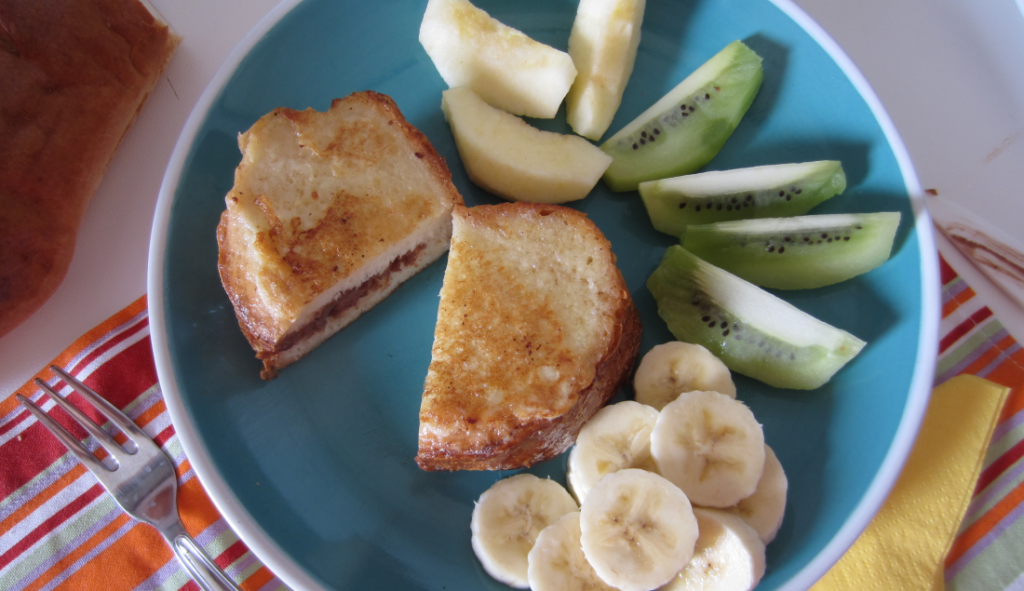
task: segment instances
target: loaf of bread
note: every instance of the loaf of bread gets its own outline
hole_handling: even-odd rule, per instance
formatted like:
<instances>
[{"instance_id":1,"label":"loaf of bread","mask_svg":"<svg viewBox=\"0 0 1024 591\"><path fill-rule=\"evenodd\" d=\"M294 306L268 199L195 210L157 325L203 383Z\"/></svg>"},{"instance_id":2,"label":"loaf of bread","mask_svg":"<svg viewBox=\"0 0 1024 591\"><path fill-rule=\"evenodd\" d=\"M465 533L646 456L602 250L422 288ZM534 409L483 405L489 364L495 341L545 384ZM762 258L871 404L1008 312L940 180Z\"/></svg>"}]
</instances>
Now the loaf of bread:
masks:
<instances>
[{"instance_id":1,"label":"loaf of bread","mask_svg":"<svg viewBox=\"0 0 1024 591\"><path fill-rule=\"evenodd\" d=\"M444 161L421 132L405 120L391 97L367 90L333 102L328 112L279 108L263 117L238 138L242 155L217 233L220 275L243 332L265 366L261 375L268 380L385 298L404 281L447 252L450 240L452 207L463 203Z\"/></svg>"},{"instance_id":2,"label":"loaf of bread","mask_svg":"<svg viewBox=\"0 0 1024 591\"><path fill-rule=\"evenodd\" d=\"M9 332L42 306L62 282L73 256L77 233L86 209L118 145L162 73L179 40L164 22L139 0L0 0L0 336Z\"/></svg>"},{"instance_id":3,"label":"loaf of bread","mask_svg":"<svg viewBox=\"0 0 1024 591\"><path fill-rule=\"evenodd\" d=\"M552 458L570 447L583 424L612 397L628 378L637 357L641 334L641 321L606 238L582 212L561 206L506 202L500 205L455 208L452 243L442 289L431 359L421 400L418 463L424 470L504 470L525 467Z\"/></svg>"}]
</instances>

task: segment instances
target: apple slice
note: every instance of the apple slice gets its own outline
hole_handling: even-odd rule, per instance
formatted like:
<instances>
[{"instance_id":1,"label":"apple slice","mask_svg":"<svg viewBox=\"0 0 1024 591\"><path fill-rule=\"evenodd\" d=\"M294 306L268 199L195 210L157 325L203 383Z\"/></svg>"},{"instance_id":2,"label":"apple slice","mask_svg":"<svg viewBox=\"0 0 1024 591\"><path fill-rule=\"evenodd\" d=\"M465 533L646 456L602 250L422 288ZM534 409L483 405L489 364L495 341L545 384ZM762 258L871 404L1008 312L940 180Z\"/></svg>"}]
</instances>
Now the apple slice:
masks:
<instances>
[{"instance_id":1,"label":"apple slice","mask_svg":"<svg viewBox=\"0 0 1024 591\"><path fill-rule=\"evenodd\" d=\"M451 127L461 159L472 181L490 192L512 201L525 201L537 203L561 203L585 198L612 161L611 157L582 137L539 130L517 117L487 104L468 85L443 91L442 108Z\"/></svg>"},{"instance_id":2,"label":"apple slice","mask_svg":"<svg viewBox=\"0 0 1024 591\"><path fill-rule=\"evenodd\" d=\"M633 69L641 34L641 25L645 9L645 0L580 0L567 48L578 72L566 98L567 120L575 132L596 141L600 138L609 127L620 104L623 93Z\"/></svg>"},{"instance_id":3,"label":"apple slice","mask_svg":"<svg viewBox=\"0 0 1024 591\"><path fill-rule=\"evenodd\" d=\"M468 85L489 104L513 114L539 118L553 118L576 76L576 69L569 54L534 40L516 29L506 26L466 0L430 0L421 23L419 41L449 87Z\"/></svg>"}]
</instances>

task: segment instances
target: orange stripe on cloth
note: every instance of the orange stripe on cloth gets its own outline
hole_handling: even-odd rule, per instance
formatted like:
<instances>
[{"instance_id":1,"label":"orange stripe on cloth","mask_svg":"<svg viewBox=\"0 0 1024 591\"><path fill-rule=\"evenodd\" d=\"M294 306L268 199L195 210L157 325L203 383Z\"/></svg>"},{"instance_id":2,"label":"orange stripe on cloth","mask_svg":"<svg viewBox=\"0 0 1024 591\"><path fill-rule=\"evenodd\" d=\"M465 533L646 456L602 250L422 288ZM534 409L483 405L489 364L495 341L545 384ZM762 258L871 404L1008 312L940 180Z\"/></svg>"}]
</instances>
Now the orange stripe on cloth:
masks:
<instances>
[{"instance_id":1,"label":"orange stripe on cloth","mask_svg":"<svg viewBox=\"0 0 1024 591\"><path fill-rule=\"evenodd\" d=\"M180 485L178 492L178 502L179 512L183 523L188 531L194 536L198 535L221 517L214 505L201 485L198 478L194 478Z\"/></svg>"},{"instance_id":2,"label":"orange stripe on cloth","mask_svg":"<svg viewBox=\"0 0 1024 591\"><path fill-rule=\"evenodd\" d=\"M40 491L2 521L0 521L0 535L7 533L22 520L59 493L76 480L87 470L83 465L79 463L70 468L68 472Z\"/></svg>"},{"instance_id":3,"label":"orange stripe on cloth","mask_svg":"<svg viewBox=\"0 0 1024 591\"><path fill-rule=\"evenodd\" d=\"M174 560L172 551L155 529L141 524L134 527L84 564L68 578L55 588L56 591L94 591L98 589L105 591L130 591L148 579L169 561ZM126 555L132 557L131 561L125 560ZM109 538L109 532L103 539Z\"/></svg>"},{"instance_id":4,"label":"orange stripe on cloth","mask_svg":"<svg viewBox=\"0 0 1024 591\"><path fill-rule=\"evenodd\" d=\"M944 304L942 308L941 317L946 318L962 306L967 301L973 298L976 294L972 288L968 287L959 293L952 299Z\"/></svg>"},{"instance_id":5,"label":"orange stripe on cloth","mask_svg":"<svg viewBox=\"0 0 1024 591\"><path fill-rule=\"evenodd\" d=\"M261 566L258 570L254 572L251 576L242 583L241 586L244 591L257 591L274 579L275 575L265 566Z\"/></svg>"},{"instance_id":6,"label":"orange stripe on cloth","mask_svg":"<svg viewBox=\"0 0 1024 591\"><path fill-rule=\"evenodd\" d=\"M179 480L180 481L188 471L192 469L188 458L184 458L180 464L176 468L176 474Z\"/></svg>"},{"instance_id":7,"label":"orange stripe on cloth","mask_svg":"<svg viewBox=\"0 0 1024 591\"><path fill-rule=\"evenodd\" d=\"M948 566L953 564L967 551L992 530L995 526L1024 500L1024 481L1011 491L980 518L969 526L957 536L946 558L945 565Z\"/></svg>"},{"instance_id":8,"label":"orange stripe on cloth","mask_svg":"<svg viewBox=\"0 0 1024 591\"><path fill-rule=\"evenodd\" d=\"M999 421L1003 422L1024 409L1024 348L1018 348L1008 355L1008 360L1003 362L985 377L992 381L1011 388L1011 392L1003 409ZM1008 337L998 344L1002 349L1007 342L1012 346L1015 342L1012 337Z\"/></svg>"},{"instance_id":9,"label":"orange stripe on cloth","mask_svg":"<svg viewBox=\"0 0 1024 591\"><path fill-rule=\"evenodd\" d=\"M1024 409L1024 387L1018 387L1012 389L1010 394L1000 416L999 421L1001 423L1008 420ZM991 380L999 382L998 380Z\"/></svg>"},{"instance_id":10,"label":"orange stripe on cloth","mask_svg":"<svg viewBox=\"0 0 1024 591\"><path fill-rule=\"evenodd\" d=\"M179 513L186 528L194 537L221 518L219 513L196 477L180 485L178 492ZM257 591L276 577L266 566L261 565L255 572L242 582L240 586L246 591ZM182 473L191 468L186 459L179 468Z\"/></svg>"},{"instance_id":11,"label":"orange stripe on cloth","mask_svg":"<svg viewBox=\"0 0 1024 591\"><path fill-rule=\"evenodd\" d=\"M140 428L144 428L161 415L166 412L166 405L162 398L161 398L148 409L136 417L134 421Z\"/></svg>"},{"instance_id":12,"label":"orange stripe on cloth","mask_svg":"<svg viewBox=\"0 0 1024 591\"><path fill-rule=\"evenodd\" d=\"M57 562L30 584L24 588L24 591L35 591L47 585L63 573L77 561L90 552L97 546L106 540L132 519L125 514L120 514L83 543ZM55 588L63 589L63 582Z\"/></svg>"},{"instance_id":13,"label":"orange stripe on cloth","mask_svg":"<svg viewBox=\"0 0 1024 591\"><path fill-rule=\"evenodd\" d=\"M992 345L986 344L983 353L969 365L963 368L962 373L974 375L979 375L1001 356L1006 356L997 366L986 373L981 377L1013 389L1018 388L1024 381L1024 349L1015 346L1017 341L1011 336L1007 336Z\"/></svg>"}]
</instances>

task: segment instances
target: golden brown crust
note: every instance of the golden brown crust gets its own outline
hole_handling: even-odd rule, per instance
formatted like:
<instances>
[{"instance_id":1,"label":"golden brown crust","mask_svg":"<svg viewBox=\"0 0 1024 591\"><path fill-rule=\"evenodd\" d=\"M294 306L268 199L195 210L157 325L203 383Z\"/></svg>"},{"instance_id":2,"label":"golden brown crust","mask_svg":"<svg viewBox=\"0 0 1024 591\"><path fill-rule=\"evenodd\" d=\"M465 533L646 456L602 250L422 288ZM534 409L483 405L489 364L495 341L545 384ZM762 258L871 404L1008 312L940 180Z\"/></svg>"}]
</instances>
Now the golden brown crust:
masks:
<instances>
[{"instance_id":1,"label":"golden brown crust","mask_svg":"<svg viewBox=\"0 0 1024 591\"><path fill-rule=\"evenodd\" d=\"M69 266L82 217L120 141L153 88L179 40L141 4L133 0L0 0L0 197L0 315L0 336L6 334L40 307L59 286Z\"/></svg>"},{"instance_id":2,"label":"golden brown crust","mask_svg":"<svg viewBox=\"0 0 1024 591\"><path fill-rule=\"evenodd\" d=\"M622 386L636 360L641 332L639 317L606 239L583 213L560 206L512 203L455 209L456 230L441 296L433 355L421 404L418 464L425 470L482 470L522 468L553 457L570 447L584 422Z\"/></svg>"},{"instance_id":3,"label":"golden brown crust","mask_svg":"<svg viewBox=\"0 0 1024 591\"><path fill-rule=\"evenodd\" d=\"M642 334L642 327L637 310L631 302L619 314L622 327L618 335L617 344L609 355L598 365L594 382L578 395L577 401L565 414L552 418L537 418L516 422L513 428L515 435L500 444L480 448L474 453L433 442L426 447L421 447L416 459L421 468L429 470L511 470L531 466L559 455L571 446L583 425L626 383L637 358Z\"/></svg>"},{"instance_id":4,"label":"golden brown crust","mask_svg":"<svg viewBox=\"0 0 1024 591\"><path fill-rule=\"evenodd\" d=\"M218 226L219 267L223 285L234 307L242 331L264 364L264 378L274 377L276 370L300 357L312 338L318 342L373 305L378 292L387 292L447 249L451 206L463 203L443 158L436 152L425 135L406 121L391 97L368 90L333 101L329 111L274 109L238 138L244 156L235 173L235 184L226 198L227 207ZM342 314L356 308L352 319ZM423 249L423 256L406 256ZM369 281L374 289L364 289Z\"/></svg>"}]
</instances>

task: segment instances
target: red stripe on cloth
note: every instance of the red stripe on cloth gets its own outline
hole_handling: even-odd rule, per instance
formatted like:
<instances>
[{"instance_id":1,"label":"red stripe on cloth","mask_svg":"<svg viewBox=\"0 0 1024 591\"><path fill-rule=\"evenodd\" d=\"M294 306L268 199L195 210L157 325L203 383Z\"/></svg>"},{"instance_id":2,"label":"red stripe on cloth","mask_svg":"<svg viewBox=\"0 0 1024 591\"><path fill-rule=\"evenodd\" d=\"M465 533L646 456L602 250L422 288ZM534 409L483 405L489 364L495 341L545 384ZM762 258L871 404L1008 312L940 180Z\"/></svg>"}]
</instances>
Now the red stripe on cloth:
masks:
<instances>
[{"instance_id":1,"label":"red stripe on cloth","mask_svg":"<svg viewBox=\"0 0 1024 591\"><path fill-rule=\"evenodd\" d=\"M84 379L84 383L118 408L122 409L138 398L140 394L151 387L156 381L156 373L152 358L150 339L147 336L118 353L99 367ZM96 352L70 370L73 375L88 365L88 360L105 353L128 340L146 328L145 323L140 323L139 329L126 331L106 344ZM87 402L76 393L72 393L68 398L74 401L77 406L86 410L90 417L99 422L105 421L99 413L94 411ZM64 381L59 381L56 385L58 390L65 387Z\"/></svg>"},{"instance_id":2,"label":"red stripe on cloth","mask_svg":"<svg viewBox=\"0 0 1024 591\"><path fill-rule=\"evenodd\" d=\"M157 445L162 446L166 445L169 439L175 435L173 425L170 425L163 430L153 438Z\"/></svg>"},{"instance_id":3,"label":"red stripe on cloth","mask_svg":"<svg viewBox=\"0 0 1024 591\"><path fill-rule=\"evenodd\" d=\"M105 398L119 408L126 407L157 383L157 377L152 355L151 342L148 336L125 349L91 374L85 382L97 392L102 392Z\"/></svg>"},{"instance_id":4,"label":"red stripe on cloth","mask_svg":"<svg viewBox=\"0 0 1024 591\"><path fill-rule=\"evenodd\" d=\"M32 497L19 499L8 507L9 512L0 521L0 536L4 535L50 500L59 495L85 473L86 469L81 463L71 464L69 469L40 489Z\"/></svg>"},{"instance_id":5,"label":"red stripe on cloth","mask_svg":"<svg viewBox=\"0 0 1024 591\"><path fill-rule=\"evenodd\" d=\"M959 277L956 272L948 263L940 253L939 256L940 279L942 287L948 284Z\"/></svg>"},{"instance_id":6,"label":"red stripe on cloth","mask_svg":"<svg viewBox=\"0 0 1024 591\"><path fill-rule=\"evenodd\" d=\"M1002 364L986 378L1012 388L999 419L1000 423L1008 420L1019 412L1024 411L1024 349L1019 349L1010 357L1011 363Z\"/></svg>"},{"instance_id":7,"label":"red stripe on cloth","mask_svg":"<svg viewBox=\"0 0 1024 591\"><path fill-rule=\"evenodd\" d=\"M225 569L248 552L248 549L242 541L237 541L223 551L220 555L215 558L215 562L223 569Z\"/></svg>"},{"instance_id":8,"label":"red stripe on cloth","mask_svg":"<svg viewBox=\"0 0 1024 591\"><path fill-rule=\"evenodd\" d=\"M950 346L961 338L977 325L992 316L991 310L987 307L983 307L975 312L966 320L955 327L940 340L939 351L940 354L946 351Z\"/></svg>"},{"instance_id":9,"label":"red stripe on cloth","mask_svg":"<svg viewBox=\"0 0 1024 591\"><path fill-rule=\"evenodd\" d=\"M30 415L29 411L23 407L19 407L17 414L8 422L0 426L0 436L1 436L13 429L24 421L27 420Z\"/></svg>"},{"instance_id":10,"label":"red stripe on cloth","mask_svg":"<svg viewBox=\"0 0 1024 591\"><path fill-rule=\"evenodd\" d=\"M137 336L139 332L148 331L148 316L143 314L140 318L133 317L128 319L118 327L121 331L115 335L106 334L100 337L108 339L73 364L65 368L74 375L95 362L123 342ZM129 326L123 326L133 320L135 321Z\"/></svg>"},{"instance_id":11,"label":"red stripe on cloth","mask_svg":"<svg viewBox=\"0 0 1024 591\"><path fill-rule=\"evenodd\" d=\"M99 496L107 493L98 482L65 506L25 536L0 557L0 569L4 568L23 552L45 536L53 531Z\"/></svg>"},{"instance_id":12,"label":"red stripe on cloth","mask_svg":"<svg viewBox=\"0 0 1024 591\"><path fill-rule=\"evenodd\" d=\"M30 425L17 437L0 446L0 466L3 466L4 478L0 479L0 498L6 498L27 484L41 472L53 464L68 451L44 426L33 418L34 424Z\"/></svg>"},{"instance_id":13,"label":"red stripe on cloth","mask_svg":"<svg viewBox=\"0 0 1024 591\"><path fill-rule=\"evenodd\" d=\"M975 490L975 494L983 490L997 478L1007 469L1024 456L1024 440L1021 440L989 465L980 475Z\"/></svg>"},{"instance_id":14,"label":"red stripe on cloth","mask_svg":"<svg viewBox=\"0 0 1024 591\"><path fill-rule=\"evenodd\" d=\"M147 383L151 386L156 380L149 339L147 337L123 350L99 367L83 382L121 410L125 408L150 386L139 389L139 383ZM141 320L136 326L116 336L74 366L70 372L73 374L118 345L123 343L147 328L148 324ZM76 391L64 396L98 425L106 423L107 419ZM65 418L63 411L50 415L81 440L88 434L71 420ZM55 390L59 392L67 387L62 379L53 383ZM144 365L139 361L149 359L150 371L145 371ZM132 367L132 371L117 372L125 367ZM116 375L117 379L110 378Z\"/></svg>"}]
</instances>

